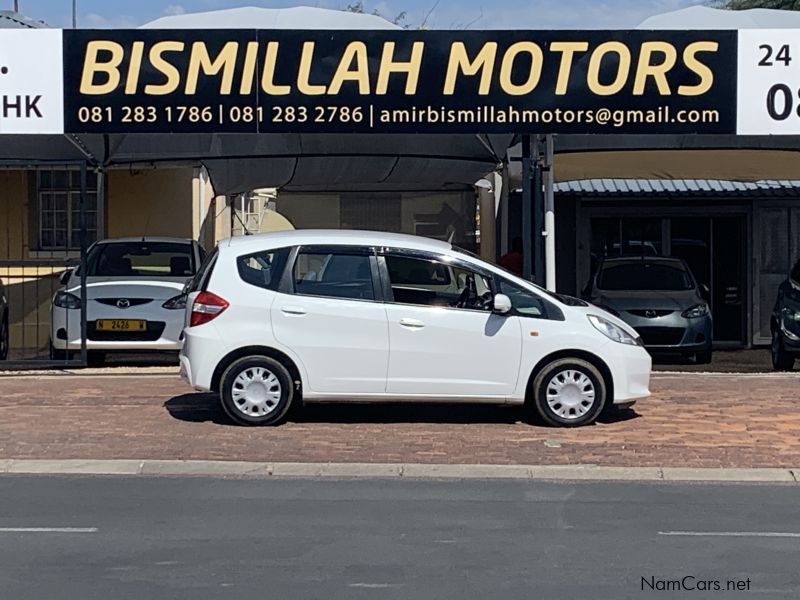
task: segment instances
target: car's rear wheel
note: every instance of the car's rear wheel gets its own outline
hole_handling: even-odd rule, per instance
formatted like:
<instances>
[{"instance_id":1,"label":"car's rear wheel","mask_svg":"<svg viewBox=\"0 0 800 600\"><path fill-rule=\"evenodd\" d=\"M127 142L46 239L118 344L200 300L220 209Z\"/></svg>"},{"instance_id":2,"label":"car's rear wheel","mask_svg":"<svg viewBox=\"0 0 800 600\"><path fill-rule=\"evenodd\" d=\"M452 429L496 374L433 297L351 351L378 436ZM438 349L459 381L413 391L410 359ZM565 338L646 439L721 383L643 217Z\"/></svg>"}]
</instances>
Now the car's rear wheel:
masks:
<instances>
[{"instance_id":1,"label":"car's rear wheel","mask_svg":"<svg viewBox=\"0 0 800 600\"><path fill-rule=\"evenodd\" d=\"M710 364L712 360L712 350L704 350L706 351L697 352L695 355L695 360L696 364Z\"/></svg>"},{"instance_id":2,"label":"car's rear wheel","mask_svg":"<svg viewBox=\"0 0 800 600\"><path fill-rule=\"evenodd\" d=\"M607 392L605 382L602 375L596 367L587 361L579 358L560 358L546 365L534 378L532 393L532 404L541 418L549 425L565 427L574 427L589 424L595 421L605 406Z\"/></svg>"},{"instance_id":3,"label":"car's rear wheel","mask_svg":"<svg viewBox=\"0 0 800 600\"><path fill-rule=\"evenodd\" d=\"M783 342L783 338L779 330L775 329L772 333L771 352L773 370L784 371L790 370L794 367L795 357L787 351Z\"/></svg>"},{"instance_id":4,"label":"car's rear wheel","mask_svg":"<svg viewBox=\"0 0 800 600\"><path fill-rule=\"evenodd\" d=\"M237 360L228 367L221 378L220 393L222 406L229 417L238 423L246 425L276 425L283 419L291 405L293 397L293 389L291 377L288 371L280 362L265 356L249 356Z\"/></svg>"},{"instance_id":5,"label":"car's rear wheel","mask_svg":"<svg viewBox=\"0 0 800 600\"><path fill-rule=\"evenodd\" d=\"M0 360L6 360L8 356L9 348L9 332L8 317L6 314L0 322Z\"/></svg>"}]
</instances>

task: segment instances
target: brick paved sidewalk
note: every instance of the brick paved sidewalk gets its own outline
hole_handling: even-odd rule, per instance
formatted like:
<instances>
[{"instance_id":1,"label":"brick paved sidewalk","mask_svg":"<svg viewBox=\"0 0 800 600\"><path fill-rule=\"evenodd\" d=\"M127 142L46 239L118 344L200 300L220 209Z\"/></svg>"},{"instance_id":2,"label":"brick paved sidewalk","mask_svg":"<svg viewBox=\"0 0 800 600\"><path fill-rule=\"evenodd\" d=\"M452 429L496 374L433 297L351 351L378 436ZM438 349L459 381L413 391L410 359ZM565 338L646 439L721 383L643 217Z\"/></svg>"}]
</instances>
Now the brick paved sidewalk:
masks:
<instances>
[{"instance_id":1,"label":"brick paved sidewalk","mask_svg":"<svg viewBox=\"0 0 800 600\"><path fill-rule=\"evenodd\" d=\"M276 428L246 428L232 425L223 414L214 396L193 393L175 377L156 376L98 377L0 377L0 458L209 459L289 462L386 462L520 464L591 464L632 466L743 467L800 467L800 376L739 376L687 374L662 374L654 377L652 398L636 405L635 410L608 416L594 426L568 430L531 425L520 408L463 405L449 406L413 405L311 405L296 413L288 423Z\"/></svg>"}]
</instances>

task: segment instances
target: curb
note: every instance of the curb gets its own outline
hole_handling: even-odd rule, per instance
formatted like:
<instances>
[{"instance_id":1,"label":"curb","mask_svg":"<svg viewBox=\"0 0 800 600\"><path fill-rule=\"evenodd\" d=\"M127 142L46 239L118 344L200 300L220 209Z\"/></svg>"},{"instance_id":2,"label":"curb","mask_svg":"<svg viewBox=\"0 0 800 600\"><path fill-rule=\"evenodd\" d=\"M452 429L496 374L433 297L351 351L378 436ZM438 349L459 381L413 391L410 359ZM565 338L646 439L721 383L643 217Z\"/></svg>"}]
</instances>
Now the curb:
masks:
<instances>
[{"instance_id":1,"label":"curb","mask_svg":"<svg viewBox=\"0 0 800 600\"><path fill-rule=\"evenodd\" d=\"M239 461L187 460L94 460L68 459L62 460L2 459L0 463L0 474L164 476L203 476L259 478L280 477L414 479L502 479L588 481L648 481L726 483L799 483L800 469L772 468L695 468L673 467L624 467L583 464L569 465L499 465L475 464L326 463L251 462Z\"/></svg>"}]
</instances>

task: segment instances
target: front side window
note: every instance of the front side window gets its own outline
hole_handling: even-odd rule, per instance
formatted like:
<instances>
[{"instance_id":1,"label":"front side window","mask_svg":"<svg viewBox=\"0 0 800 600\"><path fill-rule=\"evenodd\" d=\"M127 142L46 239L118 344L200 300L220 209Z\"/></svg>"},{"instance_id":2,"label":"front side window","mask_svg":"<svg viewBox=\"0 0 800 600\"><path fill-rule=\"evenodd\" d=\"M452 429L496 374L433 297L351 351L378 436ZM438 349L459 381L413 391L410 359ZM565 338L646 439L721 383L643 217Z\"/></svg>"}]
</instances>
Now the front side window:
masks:
<instances>
[{"instance_id":1,"label":"front side window","mask_svg":"<svg viewBox=\"0 0 800 600\"><path fill-rule=\"evenodd\" d=\"M365 252L342 250L325 251L301 248L297 256L292 273L295 293L303 295L317 296L364 300L375 300L373 284L369 253Z\"/></svg>"},{"instance_id":2,"label":"front side window","mask_svg":"<svg viewBox=\"0 0 800 600\"><path fill-rule=\"evenodd\" d=\"M542 318L547 318L547 313L543 300L532 293L515 284L503 279L498 279L498 292L509 297L514 311L523 316Z\"/></svg>"},{"instance_id":3,"label":"front side window","mask_svg":"<svg viewBox=\"0 0 800 600\"><path fill-rule=\"evenodd\" d=\"M394 301L398 303L480 310L491 310L492 293L489 280L481 274L444 261L424 258L396 255L387 255L385 259Z\"/></svg>"},{"instance_id":4,"label":"front side window","mask_svg":"<svg viewBox=\"0 0 800 600\"><path fill-rule=\"evenodd\" d=\"M290 252L290 248L280 248L267 250L243 256L237 257L237 269L242 280L252 285L266 289L276 290L278 285Z\"/></svg>"},{"instance_id":5,"label":"front side window","mask_svg":"<svg viewBox=\"0 0 800 600\"><path fill-rule=\"evenodd\" d=\"M193 276L196 271L195 257L192 244L177 242L161 242L134 241L126 242L101 243L93 246L87 257L87 275L99 277L175 277L188 278Z\"/></svg>"}]
</instances>

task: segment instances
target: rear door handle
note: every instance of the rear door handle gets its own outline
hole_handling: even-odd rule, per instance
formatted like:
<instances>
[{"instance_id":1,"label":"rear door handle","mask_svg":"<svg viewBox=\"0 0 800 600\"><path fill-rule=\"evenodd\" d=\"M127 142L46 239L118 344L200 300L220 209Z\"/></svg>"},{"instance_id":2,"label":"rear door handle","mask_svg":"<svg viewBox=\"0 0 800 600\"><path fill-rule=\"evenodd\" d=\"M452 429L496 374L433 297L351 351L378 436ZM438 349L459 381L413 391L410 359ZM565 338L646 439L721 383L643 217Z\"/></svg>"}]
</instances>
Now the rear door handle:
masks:
<instances>
[{"instance_id":1,"label":"rear door handle","mask_svg":"<svg viewBox=\"0 0 800 600\"><path fill-rule=\"evenodd\" d=\"M281 309L284 314L293 315L305 315L307 311L303 308L294 306L285 306Z\"/></svg>"},{"instance_id":2,"label":"rear door handle","mask_svg":"<svg viewBox=\"0 0 800 600\"><path fill-rule=\"evenodd\" d=\"M419 329L425 326L424 322L416 319L408 318L401 318L399 321L400 325L412 329Z\"/></svg>"}]
</instances>

